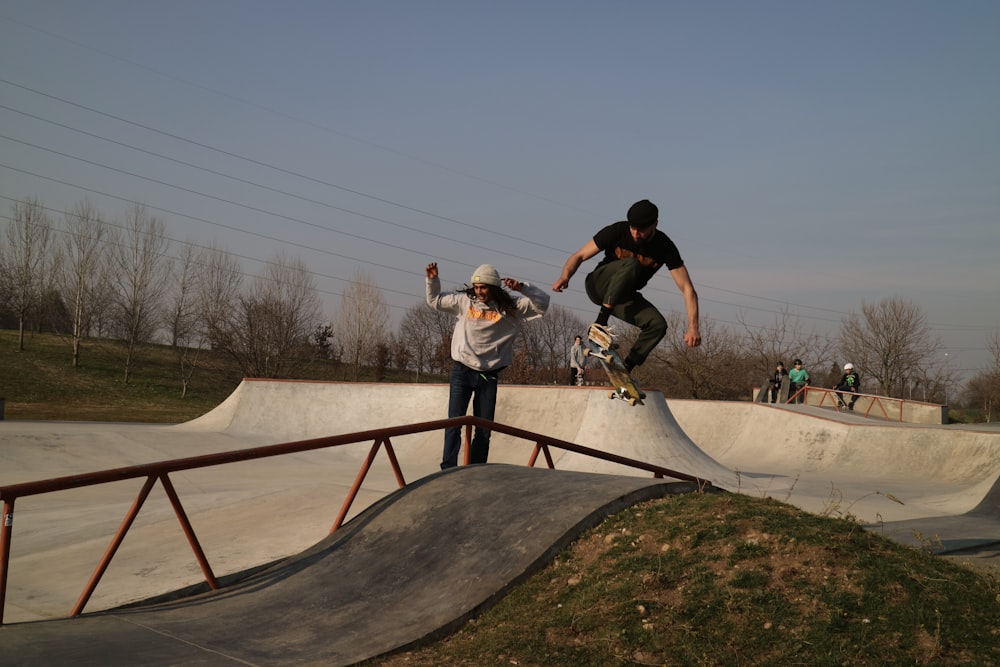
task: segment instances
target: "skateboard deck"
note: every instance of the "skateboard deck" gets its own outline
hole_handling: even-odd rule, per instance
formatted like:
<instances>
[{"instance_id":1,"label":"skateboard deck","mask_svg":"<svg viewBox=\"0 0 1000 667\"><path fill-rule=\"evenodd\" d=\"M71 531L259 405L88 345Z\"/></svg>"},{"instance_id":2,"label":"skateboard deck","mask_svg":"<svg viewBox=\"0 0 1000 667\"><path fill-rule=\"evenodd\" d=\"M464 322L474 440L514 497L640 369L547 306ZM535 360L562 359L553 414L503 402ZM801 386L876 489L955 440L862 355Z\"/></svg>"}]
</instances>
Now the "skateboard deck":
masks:
<instances>
[{"instance_id":1,"label":"skateboard deck","mask_svg":"<svg viewBox=\"0 0 1000 667\"><path fill-rule=\"evenodd\" d=\"M613 390L609 394L609 398L616 398L627 401L632 406L643 404L642 399L646 397L635 381L625 369L623 361L614 346L612 339L601 332L592 330L588 334L585 355L596 358L607 375Z\"/></svg>"}]
</instances>

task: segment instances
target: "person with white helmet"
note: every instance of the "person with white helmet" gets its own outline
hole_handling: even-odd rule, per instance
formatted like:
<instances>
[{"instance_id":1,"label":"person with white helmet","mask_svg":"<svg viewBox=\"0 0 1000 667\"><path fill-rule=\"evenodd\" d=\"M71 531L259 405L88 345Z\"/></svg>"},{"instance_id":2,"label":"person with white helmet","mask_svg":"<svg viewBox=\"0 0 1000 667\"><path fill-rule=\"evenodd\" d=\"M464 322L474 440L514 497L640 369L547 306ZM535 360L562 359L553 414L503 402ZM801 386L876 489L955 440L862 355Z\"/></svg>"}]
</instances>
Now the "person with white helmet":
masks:
<instances>
[{"instance_id":1,"label":"person with white helmet","mask_svg":"<svg viewBox=\"0 0 1000 667\"><path fill-rule=\"evenodd\" d=\"M497 270L489 264L480 265L471 276L471 284L458 291L442 292L437 264L433 262L426 266L426 301L432 309L455 314L456 320L451 342L452 369L450 375L448 418L465 416L471 399L474 416L494 420L499 373L513 362L513 340L524 323L542 316L547 310L550 299L546 291L512 278L501 278ZM461 442L461 427L446 428L441 469L457 466ZM486 463L489 451L490 430L477 427L470 446L470 463ZM513 297L507 290L520 292L521 296Z\"/></svg>"},{"instance_id":2,"label":"person with white helmet","mask_svg":"<svg viewBox=\"0 0 1000 667\"><path fill-rule=\"evenodd\" d=\"M845 372L836 387L839 407L845 407L843 392L851 392L853 395L846 406L849 410L853 410L858 397L860 381L858 373L855 371L852 363L846 363L843 368Z\"/></svg>"}]
</instances>

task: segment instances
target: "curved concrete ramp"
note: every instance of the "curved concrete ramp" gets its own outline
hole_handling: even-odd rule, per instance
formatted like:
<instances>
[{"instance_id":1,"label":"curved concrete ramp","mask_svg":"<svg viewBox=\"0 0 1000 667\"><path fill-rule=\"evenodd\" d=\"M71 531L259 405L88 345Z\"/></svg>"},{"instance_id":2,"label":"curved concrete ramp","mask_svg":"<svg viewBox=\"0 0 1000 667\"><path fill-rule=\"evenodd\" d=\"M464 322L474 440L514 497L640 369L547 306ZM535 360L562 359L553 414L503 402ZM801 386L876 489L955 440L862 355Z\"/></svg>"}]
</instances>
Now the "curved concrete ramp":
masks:
<instances>
[{"instance_id":1,"label":"curved concrete ramp","mask_svg":"<svg viewBox=\"0 0 1000 667\"><path fill-rule=\"evenodd\" d=\"M192 422L169 426L0 421L0 484L17 483L284 442L445 419L448 385L381 384L246 380L222 405ZM222 577L301 552L329 530L373 442L369 441L329 450L319 450L243 464L190 471L171 476L216 574ZM58 617L68 613L139 489L138 481L23 499L18 504L20 515L12 547L11 571L4 619L10 623ZM628 457L632 456L731 488L732 472L711 461L678 429L660 392L650 391L645 407L607 399L606 388L549 387L504 385L498 395L497 422ZM161 489L157 487L87 607L88 611L112 608L196 583L203 579ZM392 443L406 480L411 483L438 472L444 433L435 431L393 438ZM385 451L378 454L348 518L399 488ZM494 432L490 462L526 465L535 443ZM650 478L648 473L619 466L591 467L588 460L553 449L557 469L575 468Z\"/></svg>"},{"instance_id":2,"label":"curved concrete ramp","mask_svg":"<svg viewBox=\"0 0 1000 667\"><path fill-rule=\"evenodd\" d=\"M244 380L228 399L203 417L171 428L186 431L220 432L257 443L284 442L447 418L448 385L437 385ZM738 482L733 470L720 465L693 443L675 421L661 392L649 389L645 405L633 407L622 401L609 399L606 387L523 386L505 385L499 389L495 420L506 425L632 458L712 481L721 488L735 489ZM441 431L393 439L396 452L405 468L428 473L437 469L443 445ZM627 467L558 450L552 452L556 468L613 474L647 474ZM491 439L490 462L526 464L535 443L495 433ZM368 448L354 448L353 459L363 458ZM329 452L320 455L325 463L330 460Z\"/></svg>"},{"instance_id":3,"label":"curved concrete ramp","mask_svg":"<svg viewBox=\"0 0 1000 667\"><path fill-rule=\"evenodd\" d=\"M776 481L772 491L791 488L788 501L814 512L823 509L805 498L829 498L832 492L844 492L841 501L845 510L850 503L853 514L865 520L902 520L919 517L962 514L975 508L987 495L1000 475L1000 432L970 428L877 422L858 416L807 406L775 406L753 403L671 400L671 407L683 429L710 456L760 484L770 476ZM902 506L886 499L888 493L904 501Z\"/></svg>"},{"instance_id":4,"label":"curved concrete ramp","mask_svg":"<svg viewBox=\"0 0 1000 667\"><path fill-rule=\"evenodd\" d=\"M1000 431L987 425L943 426L874 422L859 416L806 406L780 406L730 402L670 400L679 424L712 456L741 471L741 475L759 488L773 478L770 495L812 512L856 516L871 529L897 541L944 555L952 555L987 567L1000 568Z\"/></svg>"},{"instance_id":5,"label":"curved concrete ramp","mask_svg":"<svg viewBox=\"0 0 1000 667\"><path fill-rule=\"evenodd\" d=\"M500 387L496 419L500 423L665 467L711 481L716 487L790 503L811 512L856 518L903 542L912 534L939 541L945 551L1000 542L1000 520L996 499L1000 465L1000 432L939 426L895 425L813 407L787 407L735 402L664 400L662 393L649 390L646 405L634 407L608 399L604 388L505 386ZM446 418L447 385L369 384L247 380L217 409L186 424L167 426L0 421L0 485L250 447ZM330 450L320 450L229 468L208 468L175 476L174 481L218 575L223 576L298 553L314 544L329 528L370 447L371 442ZM5 618L8 623L66 615L137 491L113 485L18 501L19 521L14 540ZM202 579L166 502L148 503L114 563L117 572L103 580L87 609L106 609L195 583ZM392 439L408 482L438 473L443 433L436 431ZM383 452L374 464L351 511L359 512L398 488ZM489 461L525 465L535 444L495 433ZM557 469L644 476L642 472L558 451L553 452Z\"/></svg>"},{"instance_id":6,"label":"curved concrete ramp","mask_svg":"<svg viewBox=\"0 0 1000 667\"><path fill-rule=\"evenodd\" d=\"M0 628L3 660L18 664L131 665L346 665L452 631L503 596L515 584L537 570L585 530L611 514L643 500L694 490L694 484L490 464L458 468L428 476L381 500L329 538L306 551L227 589L172 603L86 615L80 618L9 625Z\"/></svg>"}]
</instances>

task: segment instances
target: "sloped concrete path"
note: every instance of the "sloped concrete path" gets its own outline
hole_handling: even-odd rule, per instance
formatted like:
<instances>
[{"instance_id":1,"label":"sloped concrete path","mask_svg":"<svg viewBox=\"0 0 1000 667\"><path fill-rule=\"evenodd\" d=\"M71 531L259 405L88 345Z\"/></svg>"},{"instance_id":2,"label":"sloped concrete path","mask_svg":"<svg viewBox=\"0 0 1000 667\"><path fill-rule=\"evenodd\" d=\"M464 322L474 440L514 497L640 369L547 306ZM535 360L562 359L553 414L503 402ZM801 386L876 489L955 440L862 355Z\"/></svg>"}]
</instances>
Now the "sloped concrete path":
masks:
<instances>
[{"instance_id":1,"label":"sloped concrete path","mask_svg":"<svg viewBox=\"0 0 1000 667\"><path fill-rule=\"evenodd\" d=\"M614 512L648 499L695 490L692 484L642 478L491 464L456 468L428 476L380 500L338 531L312 548L228 588L177 602L84 615L80 618L12 624L0 627L0 665L131 665L346 665L455 630L474 614L494 604L514 585L539 569L580 534Z\"/></svg>"}]
</instances>

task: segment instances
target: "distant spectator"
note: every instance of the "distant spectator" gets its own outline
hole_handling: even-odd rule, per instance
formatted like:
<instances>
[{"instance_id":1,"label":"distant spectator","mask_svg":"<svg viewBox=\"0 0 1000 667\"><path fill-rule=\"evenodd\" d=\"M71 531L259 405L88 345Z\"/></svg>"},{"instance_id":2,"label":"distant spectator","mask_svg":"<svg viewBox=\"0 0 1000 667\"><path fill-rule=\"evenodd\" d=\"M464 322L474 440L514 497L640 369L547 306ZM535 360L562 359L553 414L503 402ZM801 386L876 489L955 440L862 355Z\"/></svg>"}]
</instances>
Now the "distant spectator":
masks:
<instances>
[{"instance_id":1,"label":"distant spectator","mask_svg":"<svg viewBox=\"0 0 1000 667\"><path fill-rule=\"evenodd\" d=\"M582 337L577 334L570 352L570 385L582 386L584 382L584 370L586 366L586 351L582 343Z\"/></svg>"},{"instance_id":2,"label":"distant spectator","mask_svg":"<svg viewBox=\"0 0 1000 667\"><path fill-rule=\"evenodd\" d=\"M789 373L789 380L791 384L790 389L790 394L796 395L794 403L804 403L804 396L805 392L799 393L803 388L809 384L809 373L803 366L801 359L794 359L793 367Z\"/></svg>"},{"instance_id":3,"label":"distant spectator","mask_svg":"<svg viewBox=\"0 0 1000 667\"><path fill-rule=\"evenodd\" d=\"M855 371L852 363L848 363L844 365L844 373L836 387L839 407L845 407L844 397L842 392L848 392L852 393L852 397L846 407L852 411L857 400L857 394L859 390L860 381L859 376Z\"/></svg>"},{"instance_id":4,"label":"distant spectator","mask_svg":"<svg viewBox=\"0 0 1000 667\"><path fill-rule=\"evenodd\" d=\"M769 394L771 403L776 403L778 399L784 379L789 375L784 366L783 361L778 361L773 375L769 382Z\"/></svg>"}]
</instances>

